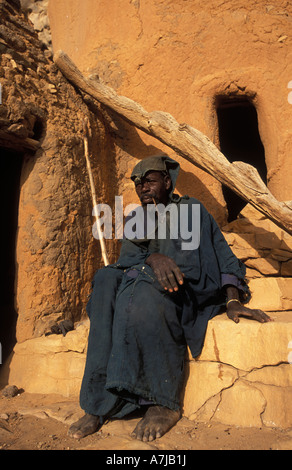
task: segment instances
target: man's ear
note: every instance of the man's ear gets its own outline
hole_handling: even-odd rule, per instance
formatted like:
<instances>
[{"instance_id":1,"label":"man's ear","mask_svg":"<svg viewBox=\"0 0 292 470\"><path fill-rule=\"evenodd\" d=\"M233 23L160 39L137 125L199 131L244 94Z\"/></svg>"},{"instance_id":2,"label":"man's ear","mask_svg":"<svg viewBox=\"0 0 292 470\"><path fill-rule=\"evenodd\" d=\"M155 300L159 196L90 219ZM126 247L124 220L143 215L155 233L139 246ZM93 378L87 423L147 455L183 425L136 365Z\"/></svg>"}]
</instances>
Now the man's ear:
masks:
<instances>
[{"instance_id":1,"label":"man's ear","mask_svg":"<svg viewBox=\"0 0 292 470\"><path fill-rule=\"evenodd\" d=\"M168 190L171 188L171 180L169 175L165 175L164 179L165 183L165 187L167 191Z\"/></svg>"}]
</instances>

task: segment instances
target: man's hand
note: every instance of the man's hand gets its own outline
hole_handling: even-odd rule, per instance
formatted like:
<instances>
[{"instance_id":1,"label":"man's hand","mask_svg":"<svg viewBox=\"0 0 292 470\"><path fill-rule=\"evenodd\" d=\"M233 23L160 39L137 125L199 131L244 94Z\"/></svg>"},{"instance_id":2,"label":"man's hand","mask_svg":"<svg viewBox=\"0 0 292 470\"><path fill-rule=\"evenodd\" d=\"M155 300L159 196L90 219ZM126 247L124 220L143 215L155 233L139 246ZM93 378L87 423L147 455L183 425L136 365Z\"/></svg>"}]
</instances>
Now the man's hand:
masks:
<instances>
[{"instance_id":1,"label":"man's hand","mask_svg":"<svg viewBox=\"0 0 292 470\"><path fill-rule=\"evenodd\" d=\"M239 317L244 317L252 319L262 323L273 321L269 316L262 311L258 309L250 309L241 305L239 302L230 302L227 307L227 316L236 323L240 322L239 321Z\"/></svg>"},{"instance_id":2,"label":"man's hand","mask_svg":"<svg viewBox=\"0 0 292 470\"><path fill-rule=\"evenodd\" d=\"M153 253L146 259L145 263L149 265L152 269L162 287L170 292L177 291L179 286L183 284L183 275L182 273L174 261L169 257L165 255L158 253Z\"/></svg>"}]
</instances>

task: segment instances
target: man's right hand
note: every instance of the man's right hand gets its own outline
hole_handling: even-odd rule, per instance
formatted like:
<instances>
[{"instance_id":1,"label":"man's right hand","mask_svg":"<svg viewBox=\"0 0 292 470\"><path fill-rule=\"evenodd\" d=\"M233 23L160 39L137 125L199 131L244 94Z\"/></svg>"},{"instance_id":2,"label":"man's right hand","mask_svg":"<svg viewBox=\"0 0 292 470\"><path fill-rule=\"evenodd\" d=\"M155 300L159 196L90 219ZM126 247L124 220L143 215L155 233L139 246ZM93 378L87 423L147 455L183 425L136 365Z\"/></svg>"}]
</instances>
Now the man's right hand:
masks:
<instances>
[{"instance_id":1,"label":"man's right hand","mask_svg":"<svg viewBox=\"0 0 292 470\"><path fill-rule=\"evenodd\" d=\"M145 263L149 265L152 269L162 287L170 292L177 291L179 286L183 284L183 275L182 273L174 261L169 257L165 255L158 253L153 253L146 259Z\"/></svg>"}]
</instances>

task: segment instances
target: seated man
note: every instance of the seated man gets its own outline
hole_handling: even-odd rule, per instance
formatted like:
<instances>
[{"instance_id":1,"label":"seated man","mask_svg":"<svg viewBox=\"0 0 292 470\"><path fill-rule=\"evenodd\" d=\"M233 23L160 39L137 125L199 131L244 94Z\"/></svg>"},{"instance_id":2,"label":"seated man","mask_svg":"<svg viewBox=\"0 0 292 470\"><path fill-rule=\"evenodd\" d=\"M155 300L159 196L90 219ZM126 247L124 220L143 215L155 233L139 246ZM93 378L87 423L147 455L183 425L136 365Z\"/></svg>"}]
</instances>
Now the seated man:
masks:
<instances>
[{"instance_id":1,"label":"seated man","mask_svg":"<svg viewBox=\"0 0 292 470\"><path fill-rule=\"evenodd\" d=\"M249 309L242 304L251 297L245 281L245 267L233 254L213 218L198 200L186 196L180 197L173 193L180 165L165 155L144 159L136 165L131 176L145 214L149 204L162 204L166 207L173 203L183 217L178 217L180 225L177 238L171 237L169 230L166 237L157 236L123 240L120 256L117 263L98 270L94 276L92 293L88 303L87 310L90 320L90 329L86 365L80 395L80 405L86 414L69 428L69 435L80 438L97 431L106 419L122 417L145 405L146 413L133 432L133 437L145 441L151 441L162 436L181 418L181 397L187 344L194 358L201 352L208 321L226 307L228 317L237 323L242 315L265 323L271 319L259 310ZM184 240L181 233L190 233L183 224L199 224L200 242L195 248L186 242L182 250ZM199 217L192 217L194 204L199 208ZM166 216L168 229L170 225Z\"/></svg>"}]
</instances>

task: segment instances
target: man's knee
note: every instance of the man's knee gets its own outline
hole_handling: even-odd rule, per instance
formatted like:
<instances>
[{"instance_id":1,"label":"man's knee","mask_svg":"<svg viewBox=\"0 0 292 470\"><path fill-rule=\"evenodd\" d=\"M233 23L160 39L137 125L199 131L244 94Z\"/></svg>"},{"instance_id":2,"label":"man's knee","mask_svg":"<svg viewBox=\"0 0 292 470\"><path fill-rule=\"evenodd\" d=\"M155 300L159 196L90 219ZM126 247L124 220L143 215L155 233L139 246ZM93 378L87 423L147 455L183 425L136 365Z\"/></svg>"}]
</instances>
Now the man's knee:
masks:
<instances>
[{"instance_id":1,"label":"man's knee","mask_svg":"<svg viewBox=\"0 0 292 470\"><path fill-rule=\"evenodd\" d=\"M120 281L122 277L122 271L118 269L109 267L105 267L98 269L95 273L93 279L93 288L96 283L99 287L103 285L107 287L112 283L119 282L121 282Z\"/></svg>"},{"instance_id":2,"label":"man's knee","mask_svg":"<svg viewBox=\"0 0 292 470\"><path fill-rule=\"evenodd\" d=\"M97 312L101 309L106 309L110 307L111 309L114 304L116 295L121 281L122 275L122 271L114 268L109 268L105 267L98 270L94 275L92 283L92 288L86 308L87 313L90 319L92 312Z\"/></svg>"}]
</instances>

